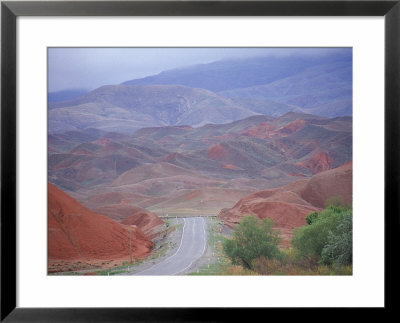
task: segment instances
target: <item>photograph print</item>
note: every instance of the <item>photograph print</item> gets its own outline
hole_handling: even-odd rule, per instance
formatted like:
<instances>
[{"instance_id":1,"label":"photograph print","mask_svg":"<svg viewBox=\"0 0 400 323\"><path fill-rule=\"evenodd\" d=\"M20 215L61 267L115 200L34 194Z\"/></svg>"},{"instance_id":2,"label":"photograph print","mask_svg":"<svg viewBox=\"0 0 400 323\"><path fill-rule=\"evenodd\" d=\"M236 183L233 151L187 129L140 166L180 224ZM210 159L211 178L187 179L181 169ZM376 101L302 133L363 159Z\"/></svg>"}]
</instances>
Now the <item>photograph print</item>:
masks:
<instances>
[{"instance_id":1,"label":"photograph print","mask_svg":"<svg viewBox=\"0 0 400 323\"><path fill-rule=\"evenodd\" d=\"M118 48L49 47L48 52L48 190L47 275L319 275L352 275L353 244L352 193L352 95L353 52L349 47L271 48L266 47Z\"/></svg>"}]
</instances>

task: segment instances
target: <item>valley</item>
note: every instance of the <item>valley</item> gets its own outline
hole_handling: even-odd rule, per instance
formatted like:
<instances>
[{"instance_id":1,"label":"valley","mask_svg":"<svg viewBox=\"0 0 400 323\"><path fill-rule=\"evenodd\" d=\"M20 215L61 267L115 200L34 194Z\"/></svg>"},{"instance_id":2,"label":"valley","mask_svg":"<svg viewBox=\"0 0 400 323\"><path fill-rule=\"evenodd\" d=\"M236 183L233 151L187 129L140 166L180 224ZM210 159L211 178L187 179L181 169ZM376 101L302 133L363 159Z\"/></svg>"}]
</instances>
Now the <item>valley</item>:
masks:
<instances>
[{"instance_id":1,"label":"valley","mask_svg":"<svg viewBox=\"0 0 400 323\"><path fill-rule=\"evenodd\" d=\"M317 246L327 246L328 233L340 228L352 228L348 220L352 205L353 132L352 103L352 48L298 49L264 48L266 55L225 59L164 70L159 73L126 80L118 84L105 83L92 89L77 78L70 80L74 88L61 88L48 93L48 273L54 275L209 275L290 273L319 274L322 248L310 256L303 249L302 232L307 235L307 225L331 213L331 220L321 220L320 225L331 225L328 231L324 226L325 241ZM242 242L239 230L247 227L246 234L262 237L254 240L260 244L249 249L260 250L262 255L249 260L234 253L255 242ZM348 272L329 268L326 272ZM73 49L59 49L72 55ZM156 55L156 49L144 49ZM304 252L303 259L298 258L300 252Z\"/></svg>"}]
</instances>

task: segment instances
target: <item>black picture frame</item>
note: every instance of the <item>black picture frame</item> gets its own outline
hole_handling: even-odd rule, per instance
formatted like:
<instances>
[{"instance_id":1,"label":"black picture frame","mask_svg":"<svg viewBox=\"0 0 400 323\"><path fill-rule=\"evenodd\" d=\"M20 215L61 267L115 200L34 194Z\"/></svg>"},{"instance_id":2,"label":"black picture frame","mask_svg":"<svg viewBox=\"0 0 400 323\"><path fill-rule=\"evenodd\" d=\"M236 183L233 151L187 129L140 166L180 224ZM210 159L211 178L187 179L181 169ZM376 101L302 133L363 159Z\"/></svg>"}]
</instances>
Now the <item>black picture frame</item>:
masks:
<instances>
[{"instance_id":1,"label":"black picture frame","mask_svg":"<svg viewBox=\"0 0 400 323\"><path fill-rule=\"evenodd\" d=\"M383 310L396 310L396 299L392 292L399 284L398 274L395 273L394 259L398 253L399 219L399 207L400 203L399 184L400 174L399 170L400 160L399 138L400 102L400 0L390 1L266 1L99 1L61 1L2 1L1 6L1 287L1 321L8 322L140 322L239 321L243 315L256 318L266 309L222 308L60 308L16 308L17 291L16 272L16 197L17 182L16 165L17 160L16 151L16 34L16 19L20 16L384 16L385 20L385 305L383 309L376 309L380 318ZM331 309L327 309L332 317L338 315Z\"/></svg>"}]
</instances>

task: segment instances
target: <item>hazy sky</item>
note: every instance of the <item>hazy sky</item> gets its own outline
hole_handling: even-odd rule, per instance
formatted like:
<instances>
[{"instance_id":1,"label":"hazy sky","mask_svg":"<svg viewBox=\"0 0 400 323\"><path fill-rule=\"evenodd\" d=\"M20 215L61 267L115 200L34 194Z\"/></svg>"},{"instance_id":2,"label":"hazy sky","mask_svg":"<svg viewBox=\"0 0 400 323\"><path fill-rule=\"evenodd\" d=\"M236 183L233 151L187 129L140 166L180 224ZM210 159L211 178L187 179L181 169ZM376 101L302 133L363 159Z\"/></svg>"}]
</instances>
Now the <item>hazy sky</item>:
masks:
<instances>
[{"instance_id":1,"label":"hazy sky","mask_svg":"<svg viewBox=\"0 0 400 323\"><path fill-rule=\"evenodd\" d=\"M165 70L191 65L216 61L221 59L271 55L275 56L296 55L319 55L339 49L309 48L305 49L297 48L48 48L48 83L50 92L58 91L66 89L77 89L81 88L91 90L103 85L116 84L129 80L155 74Z\"/></svg>"}]
</instances>

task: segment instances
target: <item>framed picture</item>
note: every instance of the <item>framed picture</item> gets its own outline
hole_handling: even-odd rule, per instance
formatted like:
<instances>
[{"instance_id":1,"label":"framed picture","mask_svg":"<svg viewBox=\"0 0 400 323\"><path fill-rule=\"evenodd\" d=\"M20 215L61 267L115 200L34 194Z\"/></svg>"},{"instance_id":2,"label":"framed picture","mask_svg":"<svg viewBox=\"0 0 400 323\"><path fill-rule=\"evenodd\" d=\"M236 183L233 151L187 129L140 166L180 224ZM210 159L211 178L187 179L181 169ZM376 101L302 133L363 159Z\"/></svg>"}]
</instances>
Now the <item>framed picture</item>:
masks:
<instances>
[{"instance_id":1,"label":"framed picture","mask_svg":"<svg viewBox=\"0 0 400 323\"><path fill-rule=\"evenodd\" d=\"M388 293L398 279L393 273L398 227L398 159L400 4L396 1L157 1L45 2L3 1L1 8L2 21L1 144L1 319L7 322L26 321L171 321L236 320L236 312L279 308L393 308L394 299ZM271 244L254 246L258 253L250 256L239 237L241 233L260 234ZM311 240L322 247L311 252L307 243ZM263 222L263 232L257 233L257 216ZM186 250L183 241L194 240ZM323 238L315 232L326 232Z\"/></svg>"}]
</instances>

